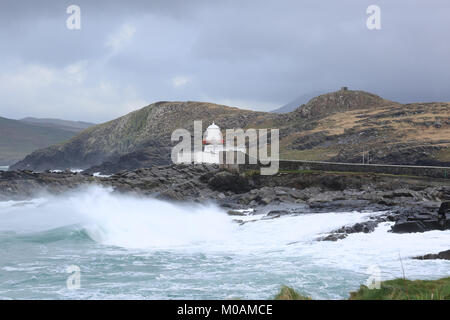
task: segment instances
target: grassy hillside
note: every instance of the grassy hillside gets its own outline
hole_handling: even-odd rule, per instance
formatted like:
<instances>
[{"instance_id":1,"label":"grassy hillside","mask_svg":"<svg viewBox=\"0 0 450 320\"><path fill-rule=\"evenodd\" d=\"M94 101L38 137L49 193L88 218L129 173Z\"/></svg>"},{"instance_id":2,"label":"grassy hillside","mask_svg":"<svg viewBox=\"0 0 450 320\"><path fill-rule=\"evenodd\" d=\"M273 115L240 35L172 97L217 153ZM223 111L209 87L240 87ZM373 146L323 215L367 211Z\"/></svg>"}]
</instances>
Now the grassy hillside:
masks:
<instances>
[{"instance_id":1,"label":"grassy hillside","mask_svg":"<svg viewBox=\"0 0 450 320\"><path fill-rule=\"evenodd\" d=\"M194 120L203 120L204 128L214 121L223 128L244 127L263 113L248 111L215 104L198 102L158 102L106 123L94 126L85 130L75 137L63 144L36 151L12 168L28 168L36 170L43 170L49 167L56 168L74 167L85 168L102 163L103 161L130 153L154 144L171 145L170 138L173 131L178 128L185 128L192 131ZM167 150L155 149L154 152L167 152Z\"/></svg>"},{"instance_id":2,"label":"grassy hillside","mask_svg":"<svg viewBox=\"0 0 450 320\"><path fill-rule=\"evenodd\" d=\"M84 122L80 121L73 121L57 119L49 118L38 118L28 117L26 118L20 119L20 121L38 126L53 128L57 128L61 129L65 131L70 131L76 133L78 133L85 129L86 129L94 125L93 123Z\"/></svg>"},{"instance_id":3,"label":"grassy hillside","mask_svg":"<svg viewBox=\"0 0 450 320\"><path fill-rule=\"evenodd\" d=\"M87 168L107 160L116 159L131 152L137 153L151 145L152 149L146 149L145 153L168 153L167 148L159 148L155 145L171 146L170 137L172 132L179 127L192 131L194 120L203 120L203 130L213 121L224 130L228 128L280 128L280 150L282 159L324 160L346 162L361 162L363 153L370 158L372 163L443 165L450 165L450 103L422 103L405 105L386 100L376 95L361 91L341 90L316 97L292 112L281 114L256 112L203 102L158 102L109 122L89 128L64 144L37 151L13 167L19 169L28 168L36 170L73 166Z\"/></svg>"},{"instance_id":4,"label":"grassy hillside","mask_svg":"<svg viewBox=\"0 0 450 320\"><path fill-rule=\"evenodd\" d=\"M402 105L394 103L374 106L364 106L360 109L346 110L316 118L304 129L284 137L281 143L283 147L283 157L313 160L327 160L357 162L361 162L363 151L374 163L419 164L450 164L450 103L423 103Z\"/></svg>"},{"instance_id":5,"label":"grassy hillside","mask_svg":"<svg viewBox=\"0 0 450 320\"><path fill-rule=\"evenodd\" d=\"M37 149L44 148L54 144L60 143L73 137L76 133L55 128L37 126L15 120L8 119L0 117L0 165L8 165L18 161L30 153Z\"/></svg>"}]
</instances>

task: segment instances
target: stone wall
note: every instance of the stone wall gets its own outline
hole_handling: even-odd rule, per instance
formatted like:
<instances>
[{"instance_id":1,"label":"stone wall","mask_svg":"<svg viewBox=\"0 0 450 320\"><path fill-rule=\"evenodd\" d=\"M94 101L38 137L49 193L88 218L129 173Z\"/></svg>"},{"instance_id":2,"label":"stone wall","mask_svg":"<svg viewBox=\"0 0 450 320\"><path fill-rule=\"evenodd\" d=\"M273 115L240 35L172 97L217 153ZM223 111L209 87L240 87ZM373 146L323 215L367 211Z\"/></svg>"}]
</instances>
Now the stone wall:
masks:
<instances>
[{"instance_id":1,"label":"stone wall","mask_svg":"<svg viewBox=\"0 0 450 320\"><path fill-rule=\"evenodd\" d=\"M367 164L340 163L326 162L303 161L299 160L280 160L279 165L279 171L302 170L312 170L338 172L354 172L377 173L397 175L422 176L445 179L450 179L450 167L416 166L387 165ZM249 170L259 170L261 166L257 165L246 164L244 165L222 165L222 167L242 172Z\"/></svg>"},{"instance_id":2,"label":"stone wall","mask_svg":"<svg viewBox=\"0 0 450 320\"><path fill-rule=\"evenodd\" d=\"M450 179L450 167L424 166L391 165L377 164L345 163L313 161L298 160L279 160L279 170L282 171L303 170L307 170L339 172L354 172L377 173L397 175L420 176L445 179ZM229 151L220 153L220 159L221 167L242 172L250 170L259 170L261 166L257 160L253 158L251 160L248 155L238 151L233 153ZM245 164L224 164L227 158L231 156L231 161L235 161L238 157L240 152L241 159L245 159ZM250 164L257 162L259 164Z\"/></svg>"}]
</instances>

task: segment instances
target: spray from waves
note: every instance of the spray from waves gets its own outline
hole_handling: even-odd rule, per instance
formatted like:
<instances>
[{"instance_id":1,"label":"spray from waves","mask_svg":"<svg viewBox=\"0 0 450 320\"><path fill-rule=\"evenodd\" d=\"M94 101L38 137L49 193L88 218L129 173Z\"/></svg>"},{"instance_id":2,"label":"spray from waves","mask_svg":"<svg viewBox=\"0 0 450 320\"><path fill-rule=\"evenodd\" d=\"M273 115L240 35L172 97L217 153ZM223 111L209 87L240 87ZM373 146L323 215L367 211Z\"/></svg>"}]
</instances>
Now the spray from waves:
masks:
<instances>
[{"instance_id":1,"label":"spray from waves","mask_svg":"<svg viewBox=\"0 0 450 320\"><path fill-rule=\"evenodd\" d=\"M306 215L266 221L261 220L240 226L227 215L224 210L213 204L201 205L190 203L171 203L155 199L117 194L110 189L97 186L92 186L57 196L46 195L32 201L3 204L0 214L1 223L0 232L14 232L19 240L39 242L67 240L83 240L90 239L101 244L137 249L141 248L172 249L176 247L210 250L227 250L244 252L259 249L277 248L298 241L313 240L320 233L326 232L346 224L359 222L365 218L364 214L346 213L337 213Z\"/></svg>"},{"instance_id":2,"label":"spray from waves","mask_svg":"<svg viewBox=\"0 0 450 320\"><path fill-rule=\"evenodd\" d=\"M92 195L83 194L81 201L77 202L77 211L81 212L89 220L86 228L93 240L106 244L130 248L163 248L176 246L189 245L201 242L222 242L228 239L228 235L234 232L237 226L225 212L214 204L204 205L198 205L190 203L176 204L154 199L133 197L115 194L96 188Z\"/></svg>"},{"instance_id":3,"label":"spray from waves","mask_svg":"<svg viewBox=\"0 0 450 320\"><path fill-rule=\"evenodd\" d=\"M390 257L398 256L399 251L406 256L410 256L429 253L445 247L450 232L442 232L407 235L399 235L388 233L389 227L380 227L376 233L351 235L345 240L334 243L316 241L317 237L345 225L349 225L366 220L371 213L362 214L357 212L313 214L307 214L270 220L259 220L238 226L224 210L213 204L201 205L190 203L172 203L155 199L116 194L110 189L96 186L92 186L58 196L47 196L31 201L0 206L0 241L13 238L17 240L34 242L75 241L94 241L100 244L133 249L149 249L166 250L179 248L183 250L198 251L223 251L246 254L274 250L295 251L294 255L305 255L314 256L322 260L341 261L342 256L352 256L357 252L361 252L356 256L366 256L366 260L376 260L380 253L389 251ZM347 261L355 261L354 257Z\"/></svg>"},{"instance_id":4,"label":"spray from waves","mask_svg":"<svg viewBox=\"0 0 450 320\"><path fill-rule=\"evenodd\" d=\"M38 242L45 242L67 240L92 240L101 244L136 249L169 249L180 248L184 250L205 251L226 251L250 253L256 250L265 250L276 249L297 242L314 241L319 234L328 232L343 225L355 223L366 219L367 215L354 212L342 213L313 214L270 220L261 220L249 222L242 226L238 225L224 210L213 204L203 205L188 203L171 203L155 199L117 194L110 189L97 186L92 186L58 196L46 195L32 201L4 205L0 213L1 224L0 231L15 232L19 240Z\"/></svg>"},{"instance_id":5,"label":"spray from waves","mask_svg":"<svg viewBox=\"0 0 450 320\"><path fill-rule=\"evenodd\" d=\"M164 201L148 198L141 198L113 193L111 189L96 186L92 186L58 196L47 196L28 202L15 202L3 207L0 213L1 224L0 229L4 237L5 232L13 232L17 239L41 241L54 241L72 238L83 239L85 235L98 243L129 248L161 248L193 244L200 242L223 242L238 227L224 211L215 205L198 205L190 203L174 204Z\"/></svg>"}]
</instances>

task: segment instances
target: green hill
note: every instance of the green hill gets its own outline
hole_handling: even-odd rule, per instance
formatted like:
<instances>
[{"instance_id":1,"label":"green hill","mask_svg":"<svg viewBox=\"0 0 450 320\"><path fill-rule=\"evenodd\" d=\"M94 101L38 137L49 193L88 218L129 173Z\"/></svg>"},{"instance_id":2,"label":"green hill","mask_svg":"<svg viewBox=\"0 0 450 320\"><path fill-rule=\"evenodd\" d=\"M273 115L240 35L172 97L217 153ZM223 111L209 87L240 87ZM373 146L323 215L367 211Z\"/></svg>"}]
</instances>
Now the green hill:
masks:
<instances>
[{"instance_id":1,"label":"green hill","mask_svg":"<svg viewBox=\"0 0 450 320\"><path fill-rule=\"evenodd\" d=\"M73 121L57 119L49 118L41 118L25 117L27 118L20 119L20 121L39 126L53 128L57 128L61 129L65 131L69 131L77 133L94 125L93 123L84 122L80 121Z\"/></svg>"},{"instance_id":2,"label":"green hill","mask_svg":"<svg viewBox=\"0 0 450 320\"><path fill-rule=\"evenodd\" d=\"M21 121L0 117L0 165L9 165L18 161L35 150L47 147L55 144L60 143L73 137L78 132L64 130L62 129L49 126L41 126Z\"/></svg>"}]
</instances>

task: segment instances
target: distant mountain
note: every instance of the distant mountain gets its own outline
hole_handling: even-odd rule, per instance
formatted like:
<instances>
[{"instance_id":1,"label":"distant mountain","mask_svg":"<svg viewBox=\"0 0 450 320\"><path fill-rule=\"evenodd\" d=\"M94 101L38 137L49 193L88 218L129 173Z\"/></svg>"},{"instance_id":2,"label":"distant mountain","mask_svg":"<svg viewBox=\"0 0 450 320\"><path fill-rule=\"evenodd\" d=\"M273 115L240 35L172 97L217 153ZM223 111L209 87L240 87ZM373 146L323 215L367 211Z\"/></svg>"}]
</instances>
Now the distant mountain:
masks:
<instances>
[{"instance_id":1,"label":"distant mountain","mask_svg":"<svg viewBox=\"0 0 450 320\"><path fill-rule=\"evenodd\" d=\"M111 121L86 129L69 141L33 152L23 160L13 165L11 169L27 169L36 170L74 168L87 169L91 167L96 171L115 172L122 169L130 169L170 163L171 133L178 128L192 129L194 120L203 120L203 130L213 121L224 130L228 128L278 128L280 132L280 158L285 159L295 159L350 162L361 162L363 153L373 163L406 164L450 165L450 103L439 102L431 103L400 104L363 91L340 90L315 97L300 108L288 113L277 113L257 112L202 102L158 102Z\"/></svg>"},{"instance_id":2,"label":"distant mountain","mask_svg":"<svg viewBox=\"0 0 450 320\"><path fill-rule=\"evenodd\" d=\"M320 91L315 91L315 92L302 95L293 100L287 104L275 110L271 111L273 113L286 113L294 111L296 109L302 105L306 104L307 103L313 98L319 95L325 93Z\"/></svg>"},{"instance_id":3,"label":"distant mountain","mask_svg":"<svg viewBox=\"0 0 450 320\"><path fill-rule=\"evenodd\" d=\"M71 138L77 134L85 124L81 123L61 120L56 120L50 119L56 123L52 125L49 121L42 119L35 119L30 121L16 120L0 117L0 166L9 165L14 163L22 159L28 154L38 149L44 148L62 142ZM32 121L41 121L41 123L32 123Z\"/></svg>"},{"instance_id":4,"label":"distant mountain","mask_svg":"<svg viewBox=\"0 0 450 320\"><path fill-rule=\"evenodd\" d=\"M20 119L20 121L43 127L59 128L60 129L77 133L96 124L86 122L78 121L73 121L57 119L47 118L41 118L25 117L27 118Z\"/></svg>"}]
</instances>

